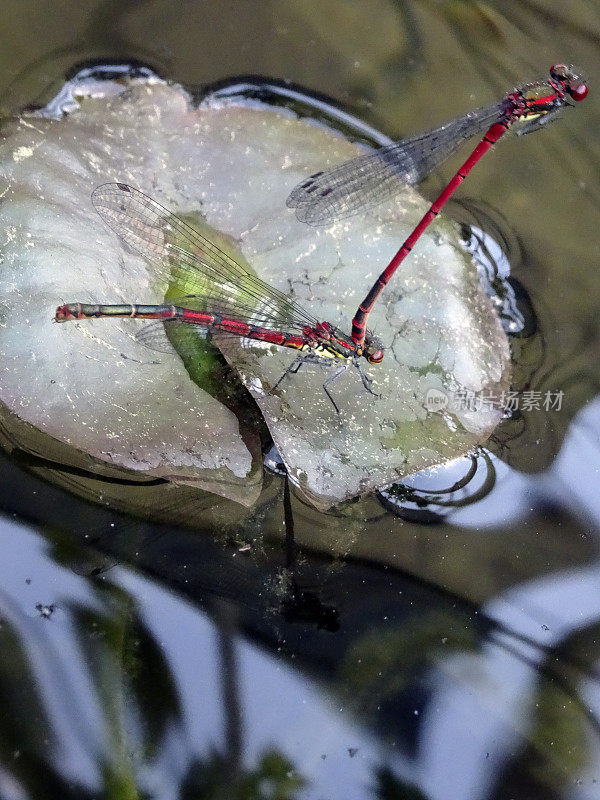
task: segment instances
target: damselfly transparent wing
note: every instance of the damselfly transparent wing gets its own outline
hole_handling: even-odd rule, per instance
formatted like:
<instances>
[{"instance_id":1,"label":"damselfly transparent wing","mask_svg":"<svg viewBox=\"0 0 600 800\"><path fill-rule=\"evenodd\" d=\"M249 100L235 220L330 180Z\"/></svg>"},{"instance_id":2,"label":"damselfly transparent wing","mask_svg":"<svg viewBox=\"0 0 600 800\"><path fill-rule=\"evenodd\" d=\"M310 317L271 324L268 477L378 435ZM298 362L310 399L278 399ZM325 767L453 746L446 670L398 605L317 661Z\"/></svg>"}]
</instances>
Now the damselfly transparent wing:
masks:
<instances>
[{"instance_id":1,"label":"damselfly transparent wing","mask_svg":"<svg viewBox=\"0 0 600 800\"><path fill-rule=\"evenodd\" d=\"M225 340L235 340L242 343L244 347L258 348L262 349L274 347L275 345L255 339L243 337L231 331L215 330L210 330L204 326L189 323L177 318L169 318L162 320L154 320L141 324L134 337L136 342L156 352L173 354L174 348L181 357L194 357L198 355L198 339L213 339L217 344ZM180 333L187 334L182 337ZM189 336L193 333L194 337Z\"/></svg>"},{"instance_id":2,"label":"damselfly transparent wing","mask_svg":"<svg viewBox=\"0 0 600 800\"><path fill-rule=\"evenodd\" d=\"M404 186L418 183L448 158L468 139L483 132L502 114L503 104L496 104L470 112L426 133L383 147L373 153L357 157L330 170L316 173L300 183L293 189L287 200L288 208L295 208L297 219L312 225L322 225L346 218L386 200L398 193Z\"/></svg>"},{"instance_id":3,"label":"damselfly transparent wing","mask_svg":"<svg viewBox=\"0 0 600 800\"><path fill-rule=\"evenodd\" d=\"M328 224L351 216L362 210L373 206L398 193L404 185L414 182L414 170L409 158L405 155L398 161L393 159L393 152L388 149L387 153L378 152L361 156L327 172L316 173L296 187L287 199L287 207L296 209L296 216L300 221L315 226ZM386 161L387 155L392 160Z\"/></svg>"},{"instance_id":4,"label":"damselfly transparent wing","mask_svg":"<svg viewBox=\"0 0 600 800\"><path fill-rule=\"evenodd\" d=\"M153 320L142 325L136 330L135 337L135 341L157 352L169 353L173 353L174 349L165 331L165 325L163 320Z\"/></svg>"},{"instance_id":5,"label":"damselfly transparent wing","mask_svg":"<svg viewBox=\"0 0 600 800\"><path fill-rule=\"evenodd\" d=\"M205 327L183 323L180 319L172 318L173 319L157 320L144 323L135 334L135 340L139 343L148 348L157 352L168 353L173 353L174 347L167 334L169 330L173 332L186 329L194 331L199 338L206 339L208 335L208 331ZM187 352L180 352L180 356L186 356ZM190 354L195 355L191 351L193 347L189 346ZM178 346L178 350L181 350L181 346Z\"/></svg>"},{"instance_id":6,"label":"damselfly transparent wing","mask_svg":"<svg viewBox=\"0 0 600 800\"><path fill-rule=\"evenodd\" d=\"M293 332L301 331L304 326L313 327L318 321L284 294L265 283L194 228L140 191L122 183L107 183L96 188L92 194L92 202L101 217L126 245L139 253L150 262L157 278L167 281L178 280L190 293L188 297L194 298L187 307L236 319L254 325Z\"/></svg>"}]
</instances>

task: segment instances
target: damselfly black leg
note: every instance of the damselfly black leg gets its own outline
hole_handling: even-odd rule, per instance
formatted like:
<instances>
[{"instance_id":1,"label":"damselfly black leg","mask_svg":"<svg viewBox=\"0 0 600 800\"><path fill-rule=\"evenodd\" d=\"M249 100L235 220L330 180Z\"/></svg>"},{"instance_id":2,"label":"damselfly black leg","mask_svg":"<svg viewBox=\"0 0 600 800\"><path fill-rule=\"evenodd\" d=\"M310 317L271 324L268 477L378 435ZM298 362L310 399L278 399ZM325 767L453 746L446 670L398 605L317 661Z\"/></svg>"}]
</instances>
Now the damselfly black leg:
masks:
<instances>
[{"instance_id":1,"label":"damselfly black leg","mask_svg":"<svg viewBox=\"0 0 600 800\"><path fill-rule=\"evenodd\" d=\"M367 376L363 371L360 364L357 360L346 360L341 367L336 370L332 375L327 378L323 384L323 389L338 414L341 412L328 387L344 372L345 372L351 363L356 367L361 378L363 385L368 392L376 397L381 397L372 388L372 379ZM303 364L308 363L312 363L324 367L331 367L331 361L322 358L315 354L310 353L306 354L299 354L286 370L273 387L273 391L279 386L286 376L297 373Z\"/></svg>"},{"instance_id":2,"label":"damselfly black leg","mask_svg":"<svg viewBox=\"0 0 600 800\"><path fill-rule=\"evenodd\" d=\"M284 379L290 374L296 374L304 363L310 362L311 363L317 363L322 364L323 360L316 356L310 353L306 354L298 354L295 359L285 371L273 387L273 389L276 389Z\"/></svg>"},{"instance_id":3,"label":"damselfly black leg","mask_svg":"<svg viewBox=\"0 0 600 800\"><path fill-rule=\"evenodd\" d=\"M286 370L277 382L273 387L274 390L279 386L286 376L290 374L296 374L304 363L313 363L325 367L329 367L331 362L311 353L306 354L299 354L296 358ZM323 385L324 391L338 414L340 413L337 405L327 387L331 383L344 371L346 370L349 362L345 362L343 366L327 379Z\"/></svg>"},{"instance_id":4,"label":"damselfly black leg","mask_svg":"<svg viewBox=\"0 0 600 800\"><path fill-rule=\"evenodd\" d=\"M342 366L326 380L323 384L323 389L325 393L330 400L334 407L337 413L340 414L339 408L338 407L327 387L332 383L347 369L349 362L345 362L343 366Z\"/></svg>"},{"instance_id":5,"label":"damselfly black leg","mask_svg":"<svg viewBox=\"0 0 600 800\"><path fill-rule=\"evenodd\" d=\"M563 101L561 105L559 105L543 114L521 125L517 130L517 135L522 136L544 128L558 119L561 113L565 107L573 107L572 104L567 101Z\"/></svg>"},{"instance_id":6,"label":"damselfly black leg","mask_svg":"<svg viewBox=\"0 0 600 800\"><path fill-rule=\"evenodd\" d=\"M357 369L362 381L363 385L368 392L378 398L382 396L375 392L372 388L373 381L363 370L359 361L355 359L354 365Z\"/></svg>"}]
</instances>

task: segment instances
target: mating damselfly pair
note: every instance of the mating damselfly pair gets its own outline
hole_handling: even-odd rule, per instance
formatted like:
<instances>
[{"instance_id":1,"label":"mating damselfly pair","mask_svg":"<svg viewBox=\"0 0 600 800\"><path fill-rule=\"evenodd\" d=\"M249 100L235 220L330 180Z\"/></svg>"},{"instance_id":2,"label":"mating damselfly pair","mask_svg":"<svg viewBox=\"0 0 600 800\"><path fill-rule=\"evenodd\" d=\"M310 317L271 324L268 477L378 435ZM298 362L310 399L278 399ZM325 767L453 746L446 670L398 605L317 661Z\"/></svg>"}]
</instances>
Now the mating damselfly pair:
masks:
<instances>
[{"instance_id":1,"label":"mating damselfly pair","mask_svg":"<svg viewBox=\"0 0 600 800\"><path fill-rule=\"evenodd\" d=\"M158 277L179 278L189 294L161 305L122 304L116 305L73 303L61 305L56 312L55 321L101 317L127 317L156 320L159 326L193 325L204 331L213 331L297 350L297 357L274 387L309 360L340 365L326 380L323 387L337 412L338 408L329 389L336 377L351 364L357 367L365 388L372 393L371 380L361 368L362 358L374 366L384 359L384 347L367 327L367 318L382 290L431 222L480 158L513 126L523 133L542 128L573 100L584 100L588 87L570 66L554 65L548 78L518 88L494 105L471 112L425 134L405 140L353 160L330 171L317 173L295 187L287 201L301 220L313 224L330 224L383 200L408 183L416 183L449 157L465 140L485 131L482 139L439 196L371 288L355 314L350 336L328 322L319 321L295 301L257 278L251 272L184 221L140 191L124 183L109 183L95 188L91 200L102 218L126 244L154 263ZM142 332L139 338L154 347L153 327Z\"/></svg>"}]
</instances>

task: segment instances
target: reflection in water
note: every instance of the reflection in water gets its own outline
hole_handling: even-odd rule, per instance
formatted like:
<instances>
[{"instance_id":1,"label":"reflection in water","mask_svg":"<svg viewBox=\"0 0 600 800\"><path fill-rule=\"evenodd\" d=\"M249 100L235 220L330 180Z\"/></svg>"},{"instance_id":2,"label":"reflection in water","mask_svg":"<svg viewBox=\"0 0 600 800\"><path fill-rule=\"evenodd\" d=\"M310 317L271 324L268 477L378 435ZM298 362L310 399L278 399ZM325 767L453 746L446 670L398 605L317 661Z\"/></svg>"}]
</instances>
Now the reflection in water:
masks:
<instances>
[{"instance_id":1,"label":"reflection in water","mask_svg":"<svg viewBox=\"0 0 600 800\"><path fill-rule=\"evenodd\" d=\"M1 694L5 713L0 728L1 763L0 788L3 797L97 797L99 792L106 797L162 796L167 797L294 797L304 781L288 761L275 747L266 748L252 771L242 767L243 726L235 635L230 608L216 603L212 622L178 632L176 646L187 649L195 662L202 653L218 678L204 685L208 698L198 728L214 744L202 753L189 740L189 722L180 702L206 674L206 667L181 674L181 660L174 664L160 633L161 623L147 621L156 603L164 611L165 600L159 589L132 577L119 570L114 581L72 578L46 556L42 541L7 523L1 535L4 552L11 552L10 537L18 534L20 551L28 555L28 564L15 569L9 557L2 567L3 596L0 602L0 640L3 653ZM32 598L60 583L61 588L54 615L39 622L32 613ZM69 561L71 556L55 541L55 558ZM221 723L219 707L223 710L224 728L219 736Z\"/></svg>"},{"instance_id":2,"label":"reflection in water","mask_svg":"<svg viewBox=\"0 0 600 800\"><path fill-rule=\"evenodd\" d=\"M597 567L515 588L482 606L391 566L348 556L344 568L330 571L327 591L341 610L337 632L323 633L313 620L287 620L285 612L266 615L259 605L269 575L250 557L240 564L233 549L217 547L206 537L176 534L137 540L138 566L155 573L153 580L123 566L84 579L67 568L84 560L88 549L63 536L40 537L7 522L0 533L1 562L0 640L4 657L0 685L5 713L0 724L1 761L0 788L17 785L23 797L78 797L109 796L283 798L349 796L357 784L371 797L461 797L477 785L484 796L495 797L493 786L526 779L534 793L578 779L591 786L590 757L600 745L599 713L582 693L597 692L597 595L600 577ZM309 567L316 556L299 547L290 563L290 542L282 554L293 573L302 559ZM191 581L180 581L178 593L168 588L183 566L189 568ZM49 618L40 617L35 608L40 602L55 609ZM207 570L202 581L192 566L201 557ZM477 736L465 736L475 717L479 719ZM238 594L240 568L246 575L243 594ZM105 536L104 546L118 545L118 538ZM566 752L551 744L560 735ZM538 609L526 617L522 608Z\"/></svg>"},{"instance_id":3,"label":"reflection in water","mask_svg":"<svg viewBox=\"0 0 600 800\"><path fill-rule=\"evenodd\" d=\"M506 334L514 334L522 332L526 326L524 317L518 305L515 290L509 281L510 273L510 265L507 257L499 246L488 233L473 226L468 231L463 229L463 239L465 243L465 249L472 254L481 279L501 321Z\"/></svg>"},{"instance_id":4,"label":"reflection in water","mask_svg":"<svg viewBox=\"0 0 600 800\"><path fill-rule=\"evenodd\" d=\"M478 448L475 452L460 459L456 459L437 468L422 471L378 494L385 508L394 513L399 517L407 520L429 524L442 522L446 513L476 502L484 498L494 487L496 480L496 472L494 460L484 448Z\"/></svg>"},{"instance_id":5,"label":"reflection in water","mask_svg":"<svg viewBox=\"0 0 600 800\"><path fill-rule=\"evenodd\" d=\"M301 569L298 563L298 551L294 536L294 519L290 493L290 484L287 474L284 479L284 489L283 500L285 531L285 576L283 577L284 589L281 599L280 612L287 623L297 622L307 625L316 625L318 629L334 632L339 629L338 609L321 601L317 590L302 585Z\"/></svg>"}]
</instances>

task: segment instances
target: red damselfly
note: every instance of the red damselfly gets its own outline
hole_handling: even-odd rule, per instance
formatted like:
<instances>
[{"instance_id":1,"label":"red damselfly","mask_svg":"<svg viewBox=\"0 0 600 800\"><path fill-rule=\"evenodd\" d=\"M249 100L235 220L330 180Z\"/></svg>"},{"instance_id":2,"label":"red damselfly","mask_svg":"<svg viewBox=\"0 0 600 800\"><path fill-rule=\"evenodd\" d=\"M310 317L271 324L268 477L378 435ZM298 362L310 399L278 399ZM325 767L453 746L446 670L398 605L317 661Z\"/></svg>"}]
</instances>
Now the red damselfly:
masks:
<instances>
[{"instance_id":1,"label":"red damselfly","mask_svg":"<svg viewBox=\"0 0 600 800\"><path fill-rule=\"evenodd\" d=\"M60 322L98 317L127 317L160 320L165 326L192 325L200 329L295 349L300 353L273 388L308 361L321 363L344 362L325 382L323 388L337 411L338 407L327 388L351 362L357 367L365 388L373 394L371 380L360 367L362 357L372 364L380 363L384 356L382 345L366 326L366 319L383 288L424 231L482 155L518 120L529 119L524 131L537 129L568 103L567 96L580 101L587 95L587 86L573 70L561 64L552 67L549 80L530 84L510 94L502 103L463 118L450 139L455 142L448 154L468 137L488 126L484 137L391 261L360 306L352 322L352 335L348 336L330 323L319 321L293 300L262 281L187 223L141 192L123 183L105 184L93 191L92 200L99 214L124 242L154 264L158 277L179 278L190 292L182 298L159 305L122 304L110 305L76 303L64 304L57 309L55 319ZM140 339L147 342L152 338L142 332ZM435 132L443 139L444 126ZM396 181L400 174L396 168L393 174ZM428 163L436 165L433 156Z\"/></svg>"},{"instance_id":2,"label":"red damselfly","mask_svg":"<svg viewBox=\"0 0 600 800\"><path fill-rule=\"evenodd\" d=\"M382 346L374 336L368 334L363 344L358 346L345 334L329 323L320 321L283 293L265 283L186 222L140 191L124 183L109 183L97 187L92 194L92 202L104 222L115 231L122 241L150 261L157 278L179 281L191 293L160 305L67 303L57 308L54 319L58 322L104 317L126 317L159 321L157 331L151 322L137 335L140 341L156 349L170 346L162 333L162 326L191 325L204 332L217 332L269 344L296 349L298 356L273 388L277 387L286 375L296 372L306 362L343 363L325 382L323 388L338 413L339 409L328 388L338 375L352 363L357 367L365 388L372 393L371 380L360 367L361 357L373 364L379 363L384 357Z\"/></svg>"},{"instance_id":3,"label":"red damselfly","mask_svg":"<svg viewBox=\"0 0 600 800\"><path fill-rule=\"evenodd\" d=\"M319 171L299 183L292 191L287 200L288 207L294 209L298 220L316 226L323 226L354 215L380 203L400 192L405 185L418 184L450 157L467 140L481 134L495 123L500 123L508 117L530 117L535 114L525 96L540 88L544 91L550 87L552 94L549 98L539 98L538 113L544 115L531 123L531 128L524 126L519 132L524 133L546 124L565 103L564 93L568 92L575 100L583 100L587 94L587 87L571 68L564 65L556 65L551 68L550 80L541 80L524 86L512 92L498 103L471 111L428 131L380 148L375 151L347 161L327 171ZM553 106L552 99L561 101Z\"/></svg>"},{"instance_id":4,"label":"red damselfly","mask_svg":"<svg viewBox=\"0 0 600 800\"><path fill-rule=\"evenodd\" d=\"M375 302L395 272L425 231L483 155L517 122L527 120L518 133L527 133L545 126L565 107L570 105L569 100L581 101L587 96L588 87L579 74L570 66L558 64L551 67L549 78L528 84L510 93L500 103L471 112L425 134L382 148L372 155L361 156L330 171L317 173L298 185L291 193L287 202L301 220L314 224L320 224L351 215L364 208L375 204L400 190L403 184L418 182L448 157L467 139L485 130L483 137L399 249L359 306L352 322L351 338L358 347L365 342L366 322Z\"/></svg>"}]
</instances>

